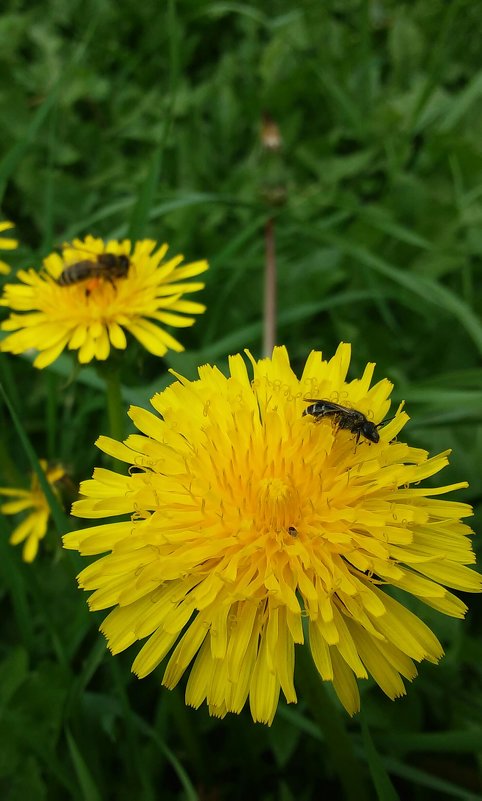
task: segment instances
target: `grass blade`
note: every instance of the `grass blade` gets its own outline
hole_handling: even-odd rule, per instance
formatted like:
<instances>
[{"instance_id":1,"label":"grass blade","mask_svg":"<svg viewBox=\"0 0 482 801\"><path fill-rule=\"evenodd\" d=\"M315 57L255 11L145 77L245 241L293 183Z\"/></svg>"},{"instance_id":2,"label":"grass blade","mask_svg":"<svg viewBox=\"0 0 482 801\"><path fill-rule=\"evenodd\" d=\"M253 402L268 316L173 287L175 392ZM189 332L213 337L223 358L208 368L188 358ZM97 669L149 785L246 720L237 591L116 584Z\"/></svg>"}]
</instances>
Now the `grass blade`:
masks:
<instances>
[{"instance_id":1,"label":"grass blade","mask_svg":"<svg viewBox=\"0 0 482 801\"><path fill-rule=\"evenodd\" d=\"M422 298L427 302L440 307L455 317L473 341L481 355L482 353L482 324L479 318L465 302L449 289L426 276L408 272L388 263L362 246L330 234L324 234L324 240L336 245L344 252L418 296Z\"/></svg>"},{"instance_id":2,"label":"grass blade","mask_svg":"<svg viewBox=\"0 0 482 801\"><path fill-rule=\"evenodd\" d=\"M154 153L148 173L139 193L137 202L134 208L129 229L129 238L134 241L142 237L145 229L154 200L156 191L159 184L163 153L172 122L176 97L179 72L179 36L176 12L176 5L175 0L169 0L167 7L167 36L169 43L169 103L164 122L163 130L158 144Z\"/></svg>"},{"instance_id":3,"label":"grass blade","mask_svg":"<svg viewBox=\"0 0 482 801\"><path fill-rule=\"evenodd\" d=\"M72 67L78 64L82 58L94 34L98 19L93 18L83 40L79 44L75 50L70 63L62 73L60 78L49 93L44 101L36 110L23 138L10 148L0 161L0 205L2 201L8 180L29 148L48 117L51 110L57 102L61 88L71 77Z\"/></svg>"}]
</instances>

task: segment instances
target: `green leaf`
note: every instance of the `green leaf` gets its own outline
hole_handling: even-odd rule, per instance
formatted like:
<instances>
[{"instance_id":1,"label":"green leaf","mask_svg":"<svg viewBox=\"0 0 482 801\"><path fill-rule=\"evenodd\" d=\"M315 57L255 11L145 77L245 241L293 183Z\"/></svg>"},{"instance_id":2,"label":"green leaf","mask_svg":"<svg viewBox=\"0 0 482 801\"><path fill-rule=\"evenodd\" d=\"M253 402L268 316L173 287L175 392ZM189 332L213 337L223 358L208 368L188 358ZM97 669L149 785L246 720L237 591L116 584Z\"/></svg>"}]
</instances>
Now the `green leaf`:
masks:
<instances>
[{"instance_id":1,"label":"green leaf","mask_svg":"<svg viewBox=\"0 0 482 801\"><path fill-rule=\"evenodd\" d=\"M464 115L468 112L473 105L479 101L482 95L482 71L479 71L462 91L459 95L452 99L449 110L439 126L439 131L447 132L453 129Z\"/></svg>"},{"instance_id":2,"label":"green leaf","mask_svg":"<svg viewBox=\"0 0 482 801\"><path fill-rule=\"evenodd\" d=\"M386 757L384 760L385 767L392 773L401 777L411 786L433 790L438 795L434 796L439 799L441 794L447 795L447 801L454 799L461 799L461 801L480 801L480 795L469 791L451 782L433 775L427 772L391 757Z\"/></svg>"},{"instance_id":3,"label":"green leaf","mask_svg":"<svg viewBox=\"0 0 482 801\"><path fill-rule=\"evenodd\" d=\"M273 723L268 732L268 737L270 745L279 767L283 768L287 765L299 743L301 733L300 730L285 719L277 714Z\"/></svg>"},{"instance_id":4,"label":"green leaf","mask_svg":"<svg viewBox=\"0 0 482 801\"><path fill-rule=\"evenodd\" d=\"M25 649L17 647L8 655L0 665L0 714L10 699L26 678L28 671L28 656Z\"/></svg>"},{"instance_id":5,"label":"green leaf","mask_svg":"<svg viewBox=\"0 0 482 801\"><path fill-rule=\"evenodd\" d=\"M383 740L387 747L399 749L408 752L449 753L479 753L482 749L482 728L472 727L462 731L426 732L415 732L396 734L385 734Z\"/></svg>"},{"instance_id":6,"label":"green leaf","mask_svg":"<svg viewBox=\"0 0 482 801\"><path fill-rule=\"evenodd\" d=\"M70 755L78 778L82 795L83 801L102 801L102 796L97 787L94 781L86 763L68 727L66 727L65 732Z\"/></svg>"},{"instance_id":7,"label":"green leaf","mask_svg":"<svg viewBox=\"0 0 482 801\"><path fill-rule=\"evenodd\" d=\"M399 796L392 783L381 758L376 749L367 724L365 716L361 716L361 726L365 752L368 764L377 795L378 801L399 801Z\"/></svg>"}]
</instances>

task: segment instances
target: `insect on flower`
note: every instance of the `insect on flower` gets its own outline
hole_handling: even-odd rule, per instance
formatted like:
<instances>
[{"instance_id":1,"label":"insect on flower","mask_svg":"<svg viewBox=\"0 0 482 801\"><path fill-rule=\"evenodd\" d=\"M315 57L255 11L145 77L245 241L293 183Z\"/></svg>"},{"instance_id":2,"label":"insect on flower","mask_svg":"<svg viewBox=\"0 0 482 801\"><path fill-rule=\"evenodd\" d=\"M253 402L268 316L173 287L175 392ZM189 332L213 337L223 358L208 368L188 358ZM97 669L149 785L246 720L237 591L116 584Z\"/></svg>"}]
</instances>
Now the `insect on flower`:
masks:
<instances>
[{"instance_id":1,"label":"insect on flower","mask_svg":"<svg viewBox=\"0 0 482 801\"><path fill-rule=\"evenodd\" d=\"M132 335L149 353L162 358L169 349L182 352L183 346L165 327L188 327L194 324L196 315L205 311L204 305L187 299L184 295L202 290L205 285L194 278L208 269L207 260L185 263L181 254L166 258L168 244L158 245L154 239L144 239L132 243L129 239L104 241L89 235L82 239L75 238L44 258L41 269L20 270L17 274L17 281L4 285L0 305L9 307L10 317L1 323L0 328L10 333L0 341L0 350L18 354L33 348L39 351L33 366L43 369L57 359L64 350L77 351L78 361L83 364L96 360L102 361L109 358L112 349L125 350L128 346L127 333Z\"/></svg>"},{"instance_id":2,"label":"insect on flower","mask_svg":"<svg viewBox=\"0 0 482 801\"><path fill-rule=\"evenodd\" d=\"M438 473L447 463L447 450L433 456L403 441L390 444L409 419L400 407L375 449L348 447L344 436L313 436L313 426L302 420L297 398L315 394L353 399L363 410L372 409L374 422L383 419L390 405L391 382L384 378L371 386L374 364L368 364L361 377L347 382L351 346L342 342L330 361L311 351L299 379L291 368L287 348L276 347L271 357L255 360L250 354L251 371L240 353L230 358L228 376L214 366L203 365L192 382L179 375L171 385L152 397L152 411L132 405L129 414L138 432L122 442L102 436L97 442L99 449L130 466L129 474L99 469L82 484L72 514L96 523L64 535L64 546L90 558L77 581L88 592L91 611L110 609L101 626L113 655L140 643L132 668L139 678L149 675L168 658L161 682L172 690L187 672L185 703L196 708L206 702L211 715L239 714L247 702L254 720L272 724L282 692L288 703L296 703L295 666L302 647L309 648L321 680L328 681L351 716L361 707L358 681L372 676L390 699L405 694L404 679L415 679L418 662L440 660L443 647L422 618L403 603L407 594L451 617L463 618L467 607L450 589L481 592L482 576L474 570L470 528L462 520L473 513L467 503L441 499L439 495L467 487L465 482L434 488L413 485ZM322 399L305 403L332 426L343 424L349 435L377 438L377 427L360 412ZM388 590L388 585L397 589L396 599Z\"/></svg>"},{"instance_id":3,"label":"insect on flower","mask_svg":"<svg viewBox=\"0 0 482 801\"><path fill-rule=\"evenodd\" d=\"M303 411L303 415L311 414L317 422L325 418L331 418L334 422L337 429L345 429L356 435L356 443L359 442L360 437L364 437L372 443L378 443L380 438L378 428L382 423L376 424L368 420L363 413L355 409L343 406L328 400L307 398L305 401L311 404Z\"/></svg>"},{"instance_id":4,"label":"insect on flower","mask_svg":"<svg viewBox=\"0 0 482 801\"><path fill-rule=\"evenodd\" d=\"M130 259L124 254L107 253L91 254L96 258L85 259L66 266L60 275L57 281L59 286L70 286L92 278L102 278L106 280L114 286L115 279L123 278L127 277L130 265ZM72 247L69 245L64 245L64 247Z\"/></svg>"}]
</instances>

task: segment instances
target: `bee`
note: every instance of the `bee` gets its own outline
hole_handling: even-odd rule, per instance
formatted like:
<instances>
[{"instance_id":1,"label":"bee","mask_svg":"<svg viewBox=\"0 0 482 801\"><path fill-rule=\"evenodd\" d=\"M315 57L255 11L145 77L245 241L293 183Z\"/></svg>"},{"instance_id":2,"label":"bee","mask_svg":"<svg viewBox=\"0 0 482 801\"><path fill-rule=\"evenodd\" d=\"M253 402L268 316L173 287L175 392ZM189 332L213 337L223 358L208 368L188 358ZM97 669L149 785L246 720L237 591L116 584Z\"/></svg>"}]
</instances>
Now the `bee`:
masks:
<instances>
[{"instance_id":1,"label":"bee","mask_svg":"<svg viewBox=\"0 0 482 801\"><path fill-rule=\"evenodd\" d=\"M124 278L127 276L130 265L130 259L124 254L101 253L99 254L92 254L95 258L81 260L65 267L57 280L58 286L70 286L89 279L100 278L107 280L113 286L115 286L115 279Z\"/></svg>"},{"instance_id":2,"label":"bee","mask_svg":"<svg viewBox=\"0 0 482 801\"><path fill-rule=\"evenodd\" d=\"M378 443L380 438L378 428L381 424L376 424L368 420L364 414L358 410L346 407L324 399L311 399L309 398L305 401L311 404L303 411L303 415L311 414L318 421L324 418L331 418L338 429L345 429L356 435L356 442L357 444L362 436L373 443Z\"/></svg>"}]
</instances>

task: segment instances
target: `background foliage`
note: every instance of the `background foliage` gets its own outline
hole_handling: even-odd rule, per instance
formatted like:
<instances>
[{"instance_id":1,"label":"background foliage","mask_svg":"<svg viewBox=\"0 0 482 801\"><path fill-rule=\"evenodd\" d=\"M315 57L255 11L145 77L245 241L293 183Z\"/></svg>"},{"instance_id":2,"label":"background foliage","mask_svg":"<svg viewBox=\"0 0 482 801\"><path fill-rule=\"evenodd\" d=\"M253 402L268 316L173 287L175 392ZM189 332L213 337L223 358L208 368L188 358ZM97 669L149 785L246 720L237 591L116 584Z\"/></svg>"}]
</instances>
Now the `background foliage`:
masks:
<instances>
[{"instance_id":1,"label":"background foliage","mask_svg":"<svg viewBox=\"0 0 482 801\"><path fill-rule=\"evenodd\" d=\"M396 383L395 400L405 398L412 420L406 431L412 443L433 450L455 449L445 482L467 478L471 487L463 496L477 507L481 497L482 417L482 323L480 318L482 239L482 91L480 6L470 0L307 0L240 3L187 0L157 4L122 1L5 0L0 18L0 115L3 123L0 174L3 218L15 220L22 246L10 259L15 268L39 265L41 257L63 241L89 232L103 237L148 236L166 242L189 259L207 257L211 264L203 297L209 311L183 337L187 353L158 360L132 346L123 363L123 400L142 404L167 383L170 365L193 378L197 363L216 361L224 370L227 355L247 347L260 356L265 221L275 214L279 277L279 341L287 345L296 369L313 347L331 354L340 339L354 343L353 376L369 360ZM219 721L184 707L182 693L160 689L160 671L139 683L129 672L131 654L111 658L74 580L79 562L59 549L56 535L33 566L25 566L7 542L10 521L0 520L0 594L2 630L0 649L0 793L3 799L103 799L281 799L342 798L333 750L353 749L367 778L367 798L481 798L482 658L480 599L469 598L471 613L465 622L447 620L431 610L420 612L443 641L447 655L439 666L424 665L405 699L392 703L367 682L363 688L362 720L344 721L349 736L327 745L308 696L295 707L281 707L271 729L253 725L248 712ZM1 357L0 378L37 455L64 461L74 485L102 461L91 442L107 429L104 388L93 367L79 372L65 356L44 372L34 371L29 358ZM5 406L1 409L2 483L25 483L30 466ZM260 120L266 110L279 123L284 151L274 173L259 145ZM272 210L262 195L273 180L286 186L286 203Z\"/></svg>"}]
</instances>

